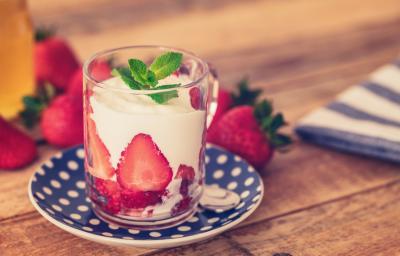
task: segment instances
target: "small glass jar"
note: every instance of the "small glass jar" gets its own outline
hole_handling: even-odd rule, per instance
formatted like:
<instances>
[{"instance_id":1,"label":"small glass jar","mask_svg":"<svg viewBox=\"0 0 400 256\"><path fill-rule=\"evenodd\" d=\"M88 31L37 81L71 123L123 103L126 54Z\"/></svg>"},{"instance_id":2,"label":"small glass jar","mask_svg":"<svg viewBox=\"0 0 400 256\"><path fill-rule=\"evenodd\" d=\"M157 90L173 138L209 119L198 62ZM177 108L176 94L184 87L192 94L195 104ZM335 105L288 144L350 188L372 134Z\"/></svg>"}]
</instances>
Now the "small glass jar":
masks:
<instances>
[{"instance_id":1,"label":"small glass jar","mask_svg":"<svg viewBox=\"0 0 400 256\"><path fill-rule=\"evenodd\" d=\"M203 188L205 163L204 159L206 124L210 107L215 109L218 81L210 74L208 64L194 55L182 50L156 46L132 46L105 51L94 55L84 65L84 106L86 169L87 192L96 213L100 218L118 225L143 229L152 229L171 226L184 221L195 213ZM133 90L123 83L120 77L108 77L96 78L94 67L100 62L107 62L111 65L110 69L126 66L130 58L142 59L147 65L157 56L170 51L182 53L183 58L181 67L169 77L165 78L180 82L180 86L171 89ZM157 103L157 98L171 95L175 96L163 104Z\"/></svg>"}]
</instances>

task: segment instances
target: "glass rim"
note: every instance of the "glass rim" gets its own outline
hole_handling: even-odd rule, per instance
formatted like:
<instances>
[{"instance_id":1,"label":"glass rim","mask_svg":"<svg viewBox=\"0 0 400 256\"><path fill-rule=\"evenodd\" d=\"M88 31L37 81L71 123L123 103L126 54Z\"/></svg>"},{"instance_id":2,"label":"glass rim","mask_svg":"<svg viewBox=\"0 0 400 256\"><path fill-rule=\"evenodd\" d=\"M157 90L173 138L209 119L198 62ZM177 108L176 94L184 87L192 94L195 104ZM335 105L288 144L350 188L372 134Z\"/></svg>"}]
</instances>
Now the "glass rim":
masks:
<instances>
[{"instance_id":1,"label":"glass rim","mask_svg":"<svg viewBox=\"0 0 400 256\"><path fill-rule=\"evenodd\" d=\"M182 88L190 88L201 82L209 73L209 65L203 60L195 54L182 49L173 47L158 45L132 45L126 46L118 47L100 51L92 55L84 62L83 67L83 75L85 79L93 83L94 86L102 88L102 89L115 91L133 94L142 94L140 95L153 94L163 92L167 92L181 89ZM99 81L92 77L88 70L89 65L93 62L100 57L114 53L124 50L135 49L142 49L153 49L178 52L193 59L199 63L204 68L202 73L199 78L189 83L184 84L174 88L162 89L144 90L140 90L132 89L127 86L126 88L119 88L107 86L108 84L103 81Z\"/></svg>"}]
</instances>

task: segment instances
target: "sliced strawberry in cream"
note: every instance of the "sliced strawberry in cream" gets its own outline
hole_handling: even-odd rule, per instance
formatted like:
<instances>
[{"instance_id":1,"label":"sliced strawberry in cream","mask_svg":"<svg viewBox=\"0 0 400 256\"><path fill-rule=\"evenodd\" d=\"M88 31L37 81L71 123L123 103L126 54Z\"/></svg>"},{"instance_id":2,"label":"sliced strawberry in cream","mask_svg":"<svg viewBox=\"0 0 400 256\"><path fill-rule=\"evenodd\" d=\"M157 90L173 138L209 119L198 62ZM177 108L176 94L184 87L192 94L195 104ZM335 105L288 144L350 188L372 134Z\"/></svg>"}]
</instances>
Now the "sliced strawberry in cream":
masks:
<instances>
[{"instance_id":1,"label":"sliced strawberry in cream","mask_svg":"<svg viewBox=\"0 0 400 256\"><path fill-rule=\"evenodd\" d=\"M161 198L163 194L162 192L156 191L135 191L127 189L123 189L121 193L121 199L122 205L126 208L140 209L144 208L148 206L154 205L161 202Z\"/></svg>"},{"instance_id":2,"label":"sliced strawberry in cream","mask_svg":"<svg viewBox=\"0 0 400 256\"><path fill-rule=\"evenodd\" d=\"M173 172L167 160L149 135L141 133L134 137L122 153L120 161L118 165L117 176L118 181L122 187L138 192L139 191L143 192L150 191L164 191L172 179Z\"/></svg>"},{"instance_id":3,"label":"sliced strawberry in cream","mask_svg":"<svg viewBox=\"0 0 400 256\"><path fill-rule=\"evenodd\" d=\"M200 108L201 102L201 92L199 88L197 87L192 87L189 92L191 104L192 107L197 110L198 109Z\"/></svg>"},{"instance_id":4,"label":"sliced strawberry in cream","mask_svg":"<svg viewBox=\"0 0 400 256\"><path fill-rule=\"evenodd\" d=\"M180 192L183 196L187 196L189 192L189 187L193 182L195 175L194 168L183 164L181 164L178 169L178 171L175 177L175 179L177 179L181 178L182 180L180 186Z\"/></svg>"},{"instance_id":5,"label":"sliced strawberry in cream","mask_svg":"<svg viewBox=\"0 0 400 256\"><path fill-rule=\"evenodd\" d=\"M111 164L110 159L110 154L104 144L99 137L97 133L96 126L92 119L88 118L88 122L87 126L88 132L90 148L90 158L89 163L90 162L88 170L92 175L98 178L105 179L109 179L114 175L115 171Z\"/></svg>"},{"instance_id":6,"label":"sliced strawberry in cream","mask_svg":"<svg viewBox=\"0 0 400 256\"><path fill-rule=\"evenodd\" d=\"M96 179L95 180L94 185L100 196L104 197L104 199L100 200L98 196L95 198L91 198L93 199L102 206L103 210L109 213L113 214L118 213L121 209L121 196L118 183L110 180Z\"/></svg>"}]
</instances>

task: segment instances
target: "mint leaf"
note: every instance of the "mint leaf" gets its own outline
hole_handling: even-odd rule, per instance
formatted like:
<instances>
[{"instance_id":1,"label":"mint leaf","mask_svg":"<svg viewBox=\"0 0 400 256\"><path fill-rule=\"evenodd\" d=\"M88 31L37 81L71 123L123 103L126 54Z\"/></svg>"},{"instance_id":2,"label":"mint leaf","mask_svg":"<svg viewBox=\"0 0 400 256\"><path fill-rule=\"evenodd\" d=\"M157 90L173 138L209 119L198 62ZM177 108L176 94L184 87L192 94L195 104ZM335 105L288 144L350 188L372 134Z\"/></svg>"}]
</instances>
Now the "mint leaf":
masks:
<instances>
[{"instance_id":1,"label":"mint leaf","mask_svg":"<svg viewBox=\"0 0 400 256\"><path fill-rule=\"evenodd\" d=\"M155 75L157 80L163 79L164 78L170 75L180 67L182 60L183 55L181 53L173 52L168 52L156 58L152 63L149 68Z\"/></svg>"},{"instance_id":2,"label":"mint leaf","mask_svg":"<svg viewBox=\"0 0 400 256\"><path fill-rule=\"evenodd\" d=\"M158 86L156 87L149 90L157 90L168 89L178 87L182 84L167 84L165 85Z\"/></svg>"},{"instance_id":3,"label":"mint leaf","mask_svg":"<svg viewBox=\"0 0 400 256\"><path fill-rule=\"evenodd\" d=\"M170 84L159 86L157 87L159 80L168 76L180 67L182 60L182 53L169 52L156 58L151 65L149 69L143 61L136 59L128 59L129 68L123 67L113 69L112 75L121 77L124 83L128 85L131 89L140 90L158 90L174 88L180 86L180 84ZM172 90L165 92L157 92L147 95L157 103L162 104L173 98L178 97L178 90Z\"/></svg>"},{"instance_id":4,"label":"mint leaf","mask_svg":"<svg viewBox=\"0 0 400 256\"><path fill-rule=\"evenodd\" d=\"M149 96L156 102L160 104L163 104L170 100L170 99L178 97L178 93L177 90L172 90L170 91L157 93L148 95ZM154 90L167 89L174 88L180 86L180 84L167 84L169 85L164 85L153 88L150 90Z\"/></svg>"},{"instance_id":5,"label":"mint leaf","mask_svg":"<svg viewBox=\"0 0 400 256\"><path fill-rule=\"evenodd\" d=\"M131 74L134 79L135 80L141 84L144 85L148 84L147 83L147 68L145 63L140 60L136 59L129 59L128 61Z\"/></svg>"},{"instance_id":6,"label":"mint leaf","mask_svg":"<svg viewBox=\"0 0 400 256\"><path fill-rule=\"evenodd\" d=\"M147 84L151 85L153 87L157 85L158 83L158 81L154 72L150 70L148 70L147 73L146 77L147 81Z\"/></svg>"},{"instance_id":7,"label":"mint leaf","mask_svg":"<svg viewBox=\"0 0 400 256\"><path fill-rule=\"evenodd\" d=\"M117 76L121 77L121 78L125 84L127 84L131 89L138 90L142 89L142 85L133 79L131 75L130 70L127 68L121 67L123 68L114 68L111 73L112 73L113 76Z\"/></svg>"}]
</instances>

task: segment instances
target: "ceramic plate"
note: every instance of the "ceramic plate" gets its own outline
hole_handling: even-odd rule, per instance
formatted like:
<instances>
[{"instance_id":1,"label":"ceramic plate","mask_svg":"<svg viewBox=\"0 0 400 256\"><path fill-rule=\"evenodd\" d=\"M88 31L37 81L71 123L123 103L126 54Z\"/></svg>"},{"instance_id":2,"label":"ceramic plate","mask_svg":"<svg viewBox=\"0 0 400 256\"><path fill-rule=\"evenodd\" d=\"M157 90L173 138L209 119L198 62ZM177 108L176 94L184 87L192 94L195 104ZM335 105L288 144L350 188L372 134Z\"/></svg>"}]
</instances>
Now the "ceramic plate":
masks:
<instances>
[{"instance_id":1,"label":"ceramic plate","mask_svg":"<svg viewBox=\"0 0 400 256\"><path fill-rule=\"evenodd\" d=\"M241 158L216 146L208 145L206 152L206 183L231 190L239 194L242 202L234 209L224 212L216 212L200 209L191 219L177 226L153 231L142 231L134 229L128 229L109 224L99 219L90 208L90 201L85 195L84 168L83 162L84 151L81 146L67 150L54 156L32 175L29 185L29 196L33 205L42 216L58 227L77 236L97 242L112 245L120 245L151 248L165 248L179 246L196 242L212 237L233 227L248 217L259 205L263 196L263 184L260 177L253 167Z\"/></svg>"}]
</instances>

